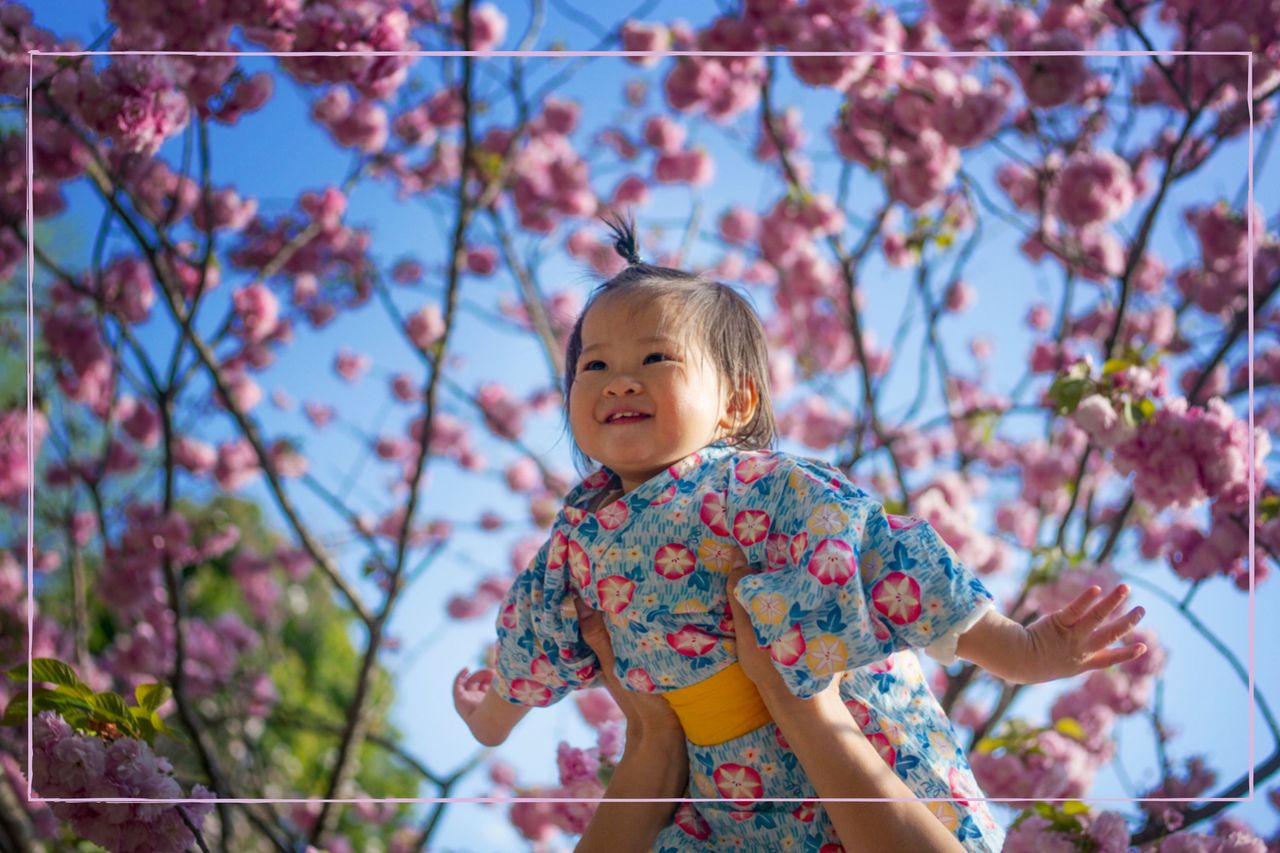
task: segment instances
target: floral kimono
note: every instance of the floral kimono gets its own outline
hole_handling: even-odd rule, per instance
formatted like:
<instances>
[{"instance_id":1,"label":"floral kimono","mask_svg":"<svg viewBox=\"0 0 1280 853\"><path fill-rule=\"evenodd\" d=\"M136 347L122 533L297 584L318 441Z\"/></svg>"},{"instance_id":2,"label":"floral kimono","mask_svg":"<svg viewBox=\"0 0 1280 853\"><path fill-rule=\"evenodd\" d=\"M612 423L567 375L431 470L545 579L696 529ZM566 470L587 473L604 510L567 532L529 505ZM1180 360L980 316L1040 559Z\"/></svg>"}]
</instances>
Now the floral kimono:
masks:
<instances>
[{"instance_id":1,"label":"floral kimono","mask_svg":"<svg viewBox=\"0 0 1280 853\"><path fill-rule=\"evenodd\" d=\"M927 685L913 648L924 648L944 662L954 660L955 639L991 606L991 595L922 519L893 516L831 466L785 453L737 450L723 441L700 450L594 513L586 509L616 478L607 468L596 471L570 493L547 542L516 580L499 612L496 691L513 704L552 705L573 690L597 685L597 659L581 636L571 593L604 613L617 660L617 676L631 690L662 693L693 685L735 663L734 630L727 599L726 574L744 560L756 573L740 581L737 594L788 687L799 697L810 697L839 678L839 691L861 730L917 797L944 799L926 804L970 851L999 851L1005 836L983 801L955 732ZM715 801L683 803L655 843L657 853L693 850L789 850L833 853L842 849L823 808L815 802L745 802L751 798L816 798L816 793L773 722L713 747L687 743L690 774L688 797Z\"/></svg>"}]
</instances>

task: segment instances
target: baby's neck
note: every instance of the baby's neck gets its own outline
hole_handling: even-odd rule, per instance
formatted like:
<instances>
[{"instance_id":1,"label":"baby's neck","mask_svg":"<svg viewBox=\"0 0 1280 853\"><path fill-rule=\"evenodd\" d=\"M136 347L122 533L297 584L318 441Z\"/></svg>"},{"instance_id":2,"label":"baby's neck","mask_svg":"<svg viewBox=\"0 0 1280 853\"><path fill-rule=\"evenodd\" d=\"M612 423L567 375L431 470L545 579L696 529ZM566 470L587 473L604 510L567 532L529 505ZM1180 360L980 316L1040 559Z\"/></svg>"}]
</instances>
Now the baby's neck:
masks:
<instances>
[{"instance_id":1,"label":"baby's neck","mask_svg":"<svg viewBox=\"0 0 1280 853\"><path fill-rule=\"evenodd\" d=\"M589 512L596 512L602 507L617 500L622 497L624 493L620 485L615 478L598 494L591 500L587 508Z\"/></svg>"}]
</instances>

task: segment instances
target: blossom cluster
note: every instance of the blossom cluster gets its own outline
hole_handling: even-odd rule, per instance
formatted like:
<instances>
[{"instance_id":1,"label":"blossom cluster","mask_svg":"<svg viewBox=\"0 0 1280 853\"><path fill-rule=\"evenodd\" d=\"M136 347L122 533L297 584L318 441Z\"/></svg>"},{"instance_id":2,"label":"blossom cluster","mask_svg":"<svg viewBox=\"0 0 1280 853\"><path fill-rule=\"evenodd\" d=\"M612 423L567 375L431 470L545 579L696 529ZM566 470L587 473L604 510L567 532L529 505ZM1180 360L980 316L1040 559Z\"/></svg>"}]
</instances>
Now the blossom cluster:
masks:
<instances>
[{"instance_id":1,"label":"blossom cluster","mask_svg":"<svg viewBox=\"0 0 1280 853\"><path fill-rule=\"evenodd\" d=\"M56 713L44 711L33 722L33 787L42 797L67 798L212 799L213 793L197 783L185 796L168 759L155 754L147 743L124 736L110 741L96 736L77 733ZM196 841L178 809L198 828L213 807L212 803L170 804L166 803L50 803L54 815L68 822L78 835L117 853L178 853L189 848Z\"/></svg>"}]
</instances>

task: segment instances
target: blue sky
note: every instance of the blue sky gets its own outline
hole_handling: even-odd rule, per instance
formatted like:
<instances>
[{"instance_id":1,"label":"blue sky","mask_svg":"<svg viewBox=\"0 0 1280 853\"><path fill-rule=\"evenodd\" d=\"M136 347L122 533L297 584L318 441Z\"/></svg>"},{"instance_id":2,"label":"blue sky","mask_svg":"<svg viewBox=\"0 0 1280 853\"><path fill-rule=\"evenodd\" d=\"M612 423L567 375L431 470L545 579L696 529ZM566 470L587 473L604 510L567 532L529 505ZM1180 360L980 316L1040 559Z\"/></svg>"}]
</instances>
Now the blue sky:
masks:
<instances>
[{"instance_id":1,"label":"blue sky","mask_svg":"<svg viewBox=\"0 0 1280 853\"><path fill-rule=\"evenodd\" d=\"M459 530L447 553L405 594L392 627L403 649L384 661L396 674L399 701L393 711L411 749L437 771L449 771L476 750L450 705L447 688L459 666L472 665L493 631L490 617L460 624L443 622L443 603L454 593L469 591L481 575L507 572L509 542L532 531L523 503L510 498L498 475L515 453L479 431L475 439L494 466L489 477L462 476L449 462L433 462L419 517L452 519ZM280 413L264 402L257 412L266 435L302 438L314 473L333 489L349 483L347 494L358 508L382 512L397 500L387 491L394 469L368 457L361 434L390 434L414 415L410 408L387 401L386 377L403 370L420 379L424 371L374 302L317 333L299 326L295 341L258 380L264 390L285 389L296 400L319 399L337 406L341 424L316 434L297 411ZM312 94L276 72L277 95L267 108L213 134L215 184L234 183L242 194L258 195L266 212L284 212L299 191L338 184L352 161L306 119ZM954 370L972 376L976 369L965 344L975 334L995 341L987 386L1007 393L1023 374L1028 340L1021 319L1037 300L1056 307L1062 279L1054 265L1030 266L1015 250L1021 236L989 216L986 233L964 276L977 288L977 305L946 326L947 354ZM1134 599L1148 608L1147 623L1173 640L1164 698L1168 716L1184 733L1170 747L1175 757L1207 752L1224 782L1247 770L1247 693L1207 644L1193 637L1173 609L1139 590ZM662 189L639 212L642 231L664 230L663 247L675 246L693 203L704 205L704 235L712 235L718 211L736 203L760 210L772 204L780 185L744 156L755 141L758 115L751 111L725 129L699 119L689 120L690 144L704 144L717 154L716 179L702 190ZM370 226L381 267L409 255L439 265L450 220L445 206L398 200L387 184L366 182L352 195L346 222ZM543 359L527 336L498 329L477 311L465 309L459 317L454 350L463 360L451 377L465 390L498 380L523 393L550 382ZM648 73L615 58L590 61L559 94L582 102L588 129L619 119L634 132L643 116L663 108L659 86L667 63ZM1204 174L1176 189L1153 246L1175 268L1196 255L1195 239L1176 214L1186 203L1236 197L1245 177L1243 145L1234 142ZM501 752L529 783L554 781L554 745L560 739L587 746L591 735L567 702L561 709L531 714ZM453 805L435 837L439 850L517 849L515 837L493 807ZM862 276L868 300L867 322L884 346L891 340L912 285L909 275L872 258ZM1195 613L1243 658L1247 653L1247 598L1219 578L1206 584L1196 599ZM784 83L777 102L803 108L820 186L833 194L836 171L825 130L832 97ZM56 225L59 243L71 255L87 253L97 224L90 192L82 184L67 191L71 214ZM1128 719L1117 730L1119 754L1138 788L1153 783L1154 754L1148 722ZM89 41L105 16L99 3L69 2L36 11L36 23ZM579 264L562 254L563 231L543 243L539 279L547 290L591 285ZM897 377L880 404L890 419L911 399L921 333L918 318L898 355ZM571 470L569 444L555 413L531 420L524 443L566 472ZM376 366L361 384L349 387L333 378L330 363L339 344L372 356ZM515 296L514 282L501 274L489 280L468 280L462 293L466 304L492 310L501 295ZM552 5L542 44L558 38L574 49L593 47L595 37ZM1142 563L1131 550L1118 554L1115 565L1181 595L1168 567ZM299 505L320 533L341 531L339 520L301 489L293 490ZM207 305L205 332L219 323L229 293L244 277L224 269L224 282ZM849 214L867 217L881 193L865 174L855 181ZM628 113L621 96L624 82L641 75L651 82L647 107ZM1039 722L1058 688L1029 691L1014 712ZM396 291L397 303L411 310L438 295L442 279L437 273L420 289ZM999 199L990 179L998 160L988 152L966 156L965 167ZM491 535L465 526L490 508L520 523ZM230 436L229 418L215 411L197 430L208 441ZM143 328L149 345L166 354L172 337L162 319ZM1268 832L1276 823L1269 807L1255 802L1237 810ZM689 13L688 5L663 0L646 18L664 22ZM1100 774L1094 796L1128 796L1114 771ZM1043 418L1010 419L1008 435L1043 434ZM1263 615L1280 603L1274 579L1261 587L1255 608ZM593 188L606 196L625 171L605 169L593 174ZM532 88L555 71L560 59L530 61ZM1280 665L1260 659L1259 685L1280 687ZM1259 201L1271 212L1278 201L1264 174L1258 175ZM461 399L442 392L444 410L474 420ZM491 60L494 74L481 73L481 86L497 92L502 60ZM693 261L717 258L714 237L696 245ZM595 14L603 21L622 17L631 9L611 2ZM360 551L347 548L339 556L354 576ZM1259 758L1273 747L1259 724L1256 751ZM585 156L603 162L585 134L577 134ZM750 291L763 311L771 306L767 288ZM479 773L459 796L487 790ZM522 33L523 19L511 4L510 32ZM247 70L272 69L271 59L246 60ZM858 398L853 381L836 386L850 402ZM472 235L475 242L489 242L483 220ZM1133 233L1140 204L1121 226ZM1007 591L1006 578L989 582L998 595ZM260 485L243 490L270 503ZM420 72L435 81L437 72L423 64ZM178 147L172 142L163 153L175 159Z\"/></svg>"}]
</instances>

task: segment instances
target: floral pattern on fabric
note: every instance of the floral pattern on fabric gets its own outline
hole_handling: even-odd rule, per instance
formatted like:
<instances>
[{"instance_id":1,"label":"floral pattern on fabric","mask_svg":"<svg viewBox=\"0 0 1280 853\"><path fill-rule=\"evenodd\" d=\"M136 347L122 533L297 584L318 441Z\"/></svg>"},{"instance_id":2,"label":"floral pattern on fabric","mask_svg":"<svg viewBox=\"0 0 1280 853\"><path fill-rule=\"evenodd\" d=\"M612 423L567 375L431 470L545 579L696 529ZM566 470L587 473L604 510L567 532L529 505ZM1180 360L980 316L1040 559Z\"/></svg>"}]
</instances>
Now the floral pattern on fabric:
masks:
<instances>
[{"instance_id":1,"label":"floral pattern on fabric","mask_svg":"<svg viewBox=\"0 0 1280 853\"><path fill-rule=\"evenodd\" d=\"M513 704L552 705L574 690L598 684L597 660L581 637L571 593L605 614L623 684L639 692L664 692L696 684L736 661L735 634L727 597L727 573L746 564L758 573L739 583L740 598L789 688L799 696L811 696L835 679L851 715L884 759L917 796L949 798L929 805L970 851L999 851L1004 835L984 804L954 730L926 683L912 648L930 646L967 627L991 596L925 521L886 515L880 505L828 465L782 453L744 452L717 442L592 513L588 508L615 479L606 468L593 473L569 494L547 542L510 590L499 614L496 691ZM821 803L749 802L752 797L813 799L816 794L773 723L730 741L706 747L687 743L690 767L689 797L716 801L683 804L655 843L655 852L786 849L824 853L841 850Z\"/></svg>"}]
</instances>

